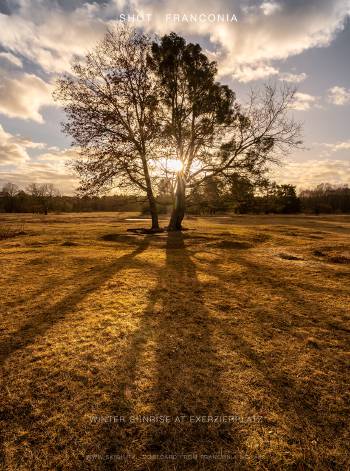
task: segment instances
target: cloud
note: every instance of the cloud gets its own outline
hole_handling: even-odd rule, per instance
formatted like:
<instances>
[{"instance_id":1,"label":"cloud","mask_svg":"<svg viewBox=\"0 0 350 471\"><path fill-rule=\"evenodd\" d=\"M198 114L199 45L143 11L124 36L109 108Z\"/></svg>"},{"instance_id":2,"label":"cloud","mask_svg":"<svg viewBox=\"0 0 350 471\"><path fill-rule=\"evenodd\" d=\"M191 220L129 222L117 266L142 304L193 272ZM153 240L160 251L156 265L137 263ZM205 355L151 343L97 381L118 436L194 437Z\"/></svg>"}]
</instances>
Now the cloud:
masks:
<instances>
[{"instance_id":1,"label":"cloud","mask_svg":"<svg viewBox=\"0 0 350 471\"><path fill-rule=\"evenodd\" d=\"M281 10L281 4L275 2L265 1L261 4L260 8L262 11L265 16L271 15L280 10Z\"/></svg>"},{"instance_id":2,"label":"cloud","mask_svg":"<svg viewBox=\"0 0 350 471\"><path fill-rule=\"evenodd\" d=\"M263 64L258 64L254 66L246 65L239 66L235 71L235 78L240 81L244 83L256 80L262 79L278 74L278 70L271 66Z\"/></svg>"},{"instance_id":3,"label":"cloud","mask_svg":"<svg viewBox=\"0 0 350 471\"><path fill-rule=\"evenodd\" d=\"M334 150L337 151L349 150L350 148L350 141L346 141L348 142L343 142L336 144Z\"/></svg>"},{"instance_id":4,"label":"cloud","mask_svg":"<svg viewBox=\"0 0 350 471\"><path fill-rule=\"evenodd\" d=\"M300 111L306 111L316 104L317 99L316 97L309 94L298 92L295 95L295 99L292 105L291 106L292 109Z\"/></svg>"},{"instance_id":5,"label":"cloud","mask_svg":"<svg viewBox=\"0 0 350 471\"><path fill-rule=\"evenodd\" d=\"M253 80L258 76L267 76L268 72L276 75L276 68L273 61L286 59L291 56L299 54L311 48L329 45L336 35L344 26L344 22L350 10L349 0L310 0L306 2L299 0L281 0L277 2L249 2L232 2L232 0L218 0L213 8L212 0L169 0L165 2L155 0L151 3L144 0L135 0L134 4L137 11L146 11L152 13L152 20L144 26L151 31L156 31L160 34L168 32L174 27L163 20L167 12L180 12L188 15L192 13L229 12L237 13L238 22L215 23L207 24L180 22L176 24L176 30L181 34L206 37L211 42L209 49L213 51L219 64L219 74L224 75L230 75L241 81ZM256 67L259 63L259 73L252 73Z\"/></svg>"},{"instance_id":6,"label":"cloud","mask_svg":"<svg viewBox=\"0 0 350 471\"><path fill-rule=\"evenodd\" d=\"M32 142L31 140L17 136L15 136L5 131L0 124L0 165L7 165L18 164L26 162L30 160L30 158L27 152L27 148L37 149L41 149L45 148L45 144Z\"/></svg>"},{"instance_id":7,"label":"cloud","mask_svg":"<svg viewBox=\"0 0 350 471\"><path fill-rule=\"evenodd\" d=\"M109 8L97 3L83 3L80 7L67 11L60 7L58 3L45 0L21 0L17 9L9 15L0 15L0 42L6 49L22 56L39 65L48 73L61 72L70 68L70 63L74 57L83 55L102 37L106 30L106 26L111 23L104 16L112 13Z\"/></svg>"},{"instance_id":8,"label":"cloud","mask_svg":"<svg viewBox=\"0 0 350 471\"><path fill-rule=\"evenodd\" d=\"M279 79L286 82L293 83L300 83L306 79L308 77L306 73L295 74L293 73L289 73L285 72L287 73L282 73L279 75Z\"/></svg>"},{"instance_id":9,"label":"cloud","mask_svg":"<svg viewBox=\"0 0 350 471\"><path fill-rule=\"evenodd\" d=\"M150 14L150 20L139 25L150 31L162 34L174 30L188 37L200 37L211 45L207 48L214 53L219 63L219 71L221 75L230 75L244 82L277 74L273 61L284 59L312 48L328 45L343 26L350 9L348 0L310 0L306 2L300 0L260 1L217 0L213 6L212 0L153 0L114 0L98 3L82 3L76 9L72 6L65 10L59 3L46 0L19 0L17 9L9 15L0 15L0 45L15 54L19 54L36 63L48 72L60 72L68 69L73 57L82 55L102 37L107 27L112 25L122 12ZM236 14L239 22L180 22L174 23L166 21L166 15L176 13L184 15Z\"/></svg>"},{"instance_id":10,"label":"cloud","mask_svg":"<svg viewBox=\"0 0 350 471\"><path fill-rule=\"evenodd\" d=\"M0 52L0 60L4 60L8 63L17 67L22 68L23 66L22 61L18 57L11 53L7 52Z\"/></svg>"},{"instance_id":11,"label":"cloud","mask_svg":"<svg viewBox=\"0 0 350 471\"><path fill-rule=\"evenodd\" d=\"M39 111L43 106L54 105L51 94L51 85L47 83L35 75L26 73L19 75L9 75L0 70L0 113L12 118L30 119L43 124L43 118Z\"/></svg>"},{"instance_id":12,"label":"cloud","mask_svg":"<svg viewBox=\"0 0 350 471\"><path fill-rule=\"evenodd\" d=\"M78 181L76 177L65 170L59 171L46 164L34 163L30 165L22 166L14 171L8 172L6 171L0 172L0 187L9 182L16 184L20 188L25 189L30 183L51 183L55 185L62 194L69 195L74 194L75 190L78 186Z\"/></svg>"},{"instance_id":13,"label":"cloud","mask_svg":"<svg viewBox=\"0 0 350 471\"><path fill-rule=\"evenodd\" d=\"M350 89L345 89L344 87L334 86L328 90L328 101L333 104L336 105L341 106L350 103Z\"/></svg>"},{"instance_id":14,"label":"cloud","mask_svg":"<svg viewBox=\"0 0 350 471\"><path fill-rule=\"evenodd\" d=\"M350 150L350 140L348 141L341 142L335 143L323 143L322 145L329 149L333 152L343 151Z\"/></svg>"},{"instance_id":15,"label":"cloud","mask_svg":"<svg viewBox=\"0 0 350 471\"><path fill-rule=\"evenodd\" d=\"M36 159L37 161L42 162L50 163L55 166L63 169L67 162L73 160L79 156L78 149L74 148L63 149L63 150L56 147L50 147L47 152L40 154Z\"/></svg>"},{"instance_id":16,"label":"cloud","mask_svg":"<svg viewBox=\"0 0 350 471\"><path fill-rule=\"evenodd\" d=\"M290 161L283 166L273 171L270 176L279 183L296 185L300 189L312 188L321 183L328 183L338 185L350 184L350 161L340 160L320 160L316 159L302 162Z\"/></svg>"},{"instance_id":17,"label":"cloud","mask_svg":"<svg viewBox=\"0 0 350 471\"><path fill-rule=\"evenodd\" d=\"M77 149L66 149L60 150L52 148L46 149L46 145L39 143L34 143L28 140L7 133L0 127L0 188L4 183L11 182L23 189L31 183L52 183L59 188L62 193L67 194L73 194L75 189L78 185L78 180L71 170L66 166L67 160L73 160L77 155ZM35 158L29 156L27 152L27 148L32 148L45 149L45 151ZM8 165L11 165L11 171L8 170Z\"/></svg>"}]
</instances>

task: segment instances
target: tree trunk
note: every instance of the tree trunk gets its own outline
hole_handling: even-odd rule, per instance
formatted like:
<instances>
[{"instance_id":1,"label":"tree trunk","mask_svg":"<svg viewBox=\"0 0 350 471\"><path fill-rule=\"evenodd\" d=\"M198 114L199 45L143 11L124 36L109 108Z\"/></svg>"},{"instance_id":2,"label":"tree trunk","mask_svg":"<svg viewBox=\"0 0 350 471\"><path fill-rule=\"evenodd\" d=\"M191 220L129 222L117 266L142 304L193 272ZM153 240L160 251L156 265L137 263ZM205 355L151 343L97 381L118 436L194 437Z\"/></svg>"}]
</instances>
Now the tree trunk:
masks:
<instances>
[{"instance_id":1,"label":"tree trunk","mask_svg":"<svg viewBox=\"0 0 350 471\"><path fill-rule=\"evenodd\" d=\"M185 198L186 194L186 183L183 175L179 172L177 176L177 180L175 197L174 204L168 228L168 231L182 231L182 222L184 218L185 212L186 203Z\"/></svg>"},{"instance_id":2,"label":"tree trunk","mask_svg":"<svg viewBox=\"0 0 350 471\"><path fill-rule=\"evenodd\" d=\"M151 179L149 174L148 165L145 156L143 156L142 160L147 191L147 195L152 221L151 231L155 232L159 230L158 211L156 201L153 193Z\"/></svg>"},{"instance_id":3,"label":"tree trunk","mask_svg":"<svg viewBox=\"0 0 350 471\"><path fill-rule=\"evenodd\" d=\"M147 195L148 199L152 222L151 231L155 231L159 230L158 211L155 199L152 190L150 190Z\"/></svg>"}]
</instances>

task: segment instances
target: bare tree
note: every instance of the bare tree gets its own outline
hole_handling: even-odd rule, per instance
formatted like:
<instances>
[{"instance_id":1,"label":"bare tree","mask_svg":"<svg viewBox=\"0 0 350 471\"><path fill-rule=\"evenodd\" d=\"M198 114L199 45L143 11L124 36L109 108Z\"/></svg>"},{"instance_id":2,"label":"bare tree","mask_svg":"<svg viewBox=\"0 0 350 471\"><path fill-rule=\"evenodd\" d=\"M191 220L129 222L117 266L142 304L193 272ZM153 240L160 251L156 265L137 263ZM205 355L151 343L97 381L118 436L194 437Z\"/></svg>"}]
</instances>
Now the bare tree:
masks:
<instances>
[{"instance_id":1,"label":"bare tree","mask_svg":"<svg viewBox=\"0 0 350 471\"><path fill-rule=\"evenodd\" d=\"M19 191L19 189L17 185L12 183L8 183L3 186L2 191L5 194L11 197L13 197L17 195Z\"/></svg>"},{"instance_id":2,"label":"bare tree","mask_svg":"<svg viewBox=\"0 0 350 471\"><path fill-rule=\"evenodd\" d=\"M156 201L153 190L150 163L156 159L159 146L159 123L158 82L154 77L148 61L151 44L151 38L124 25L108 32L102 42L80 62L74 64L70 75L66 74L58 80L55 98L64 104L67 120L64 126L64 131L73 138L73 143L81 149L80 158L71 163L81 178L81 191L88 194L98 193L115 186L132 188L147 195L152 219L152 230L157 231L159 227Z\"/></svg>"},{"instance_id":3,"label":"bare tree","mask_svg":"<svg viewBox=\"0 0 350 471\"><path fill-rule=\"evenodd\" d=\"M295 89L285 85L279 88L275 85L268 84L260 91L251 90L249 102L246 106L237 107L235 115L231 123L225 127L224 131L214 145L209 149L203 148L196 156L195 165L189 169L185 176L187 187L192 188L201 185L208 179L217 176L228 178L234 173L253 180L259 181L272 164L280 165L284 157L290 153L293 149L302 148L301 134L302 134L301 124L297 122L290 115L290 109L294 103Z\"/></svg>"},{"instance_id":4,"label":"bare tree","mask_svg":"<svg viewBox=\"0 0 350 471\"><path fill-rule=\"evenodd\" d=\"M29 193L34 199L37 202L38 206L45 215L47 215L52 203L53 198L60 195L59 191L54 185L50 183L46 183L42 184L32 183L26 189L27 193Z\"/></svg>"},{"instance_id":5,"label":"bare tree","mask_svg":"<svg viewBox=\"0 0 350 471\"><path fill-rule=\"evenodd\" d=\"M226 127L224 138L219 145L205 156L199 156L202 165L188 176L192 186L200 183L210 176L230 174L230 172L240 170L240 172L260 175L270 163L279 164L282 158L296 148L301 148L302 144L301 137L301 124L297 122L290 116L289 111L293 105L296 89L285 84L279 88L274 84L266 84L263 89L259 91L251 90L247 106L237 107L235 116L231 123Z\"/></svg>"},{"instance_id":6,"label":"bare tree","mask_svg":"<svg viewBox=\"0 0 350 471\"><path fill-rule=\"evenodd\" d=\"M6 210L9 212L14 212L15 210L15 199L18 193L19 193L19 189L18 186L12 183L8 183L3 186L2 190L2 194L3 194L5 198L5 202Z\"/></svg>"}]
</instances>

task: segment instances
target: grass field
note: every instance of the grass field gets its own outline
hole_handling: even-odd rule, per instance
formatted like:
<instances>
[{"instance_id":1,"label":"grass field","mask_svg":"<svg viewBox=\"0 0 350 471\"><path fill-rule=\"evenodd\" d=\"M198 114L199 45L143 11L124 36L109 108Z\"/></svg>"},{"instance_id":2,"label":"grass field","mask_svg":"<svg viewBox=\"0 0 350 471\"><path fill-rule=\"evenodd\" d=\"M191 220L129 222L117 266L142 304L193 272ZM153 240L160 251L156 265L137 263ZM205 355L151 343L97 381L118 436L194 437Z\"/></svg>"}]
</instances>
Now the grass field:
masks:
<instances>
[{"instance_id":1,"label":"grass field","mask_svg":"<svg viewBox=\"0 0 350 471\"><path fill-rule=\"evenodd\" d=\"M1 314L0 335L1 386L0 390L1 464L3 470L311 470L349 470L349 372L350 216L314 217L247 216L187 219L186 226L191 229L181 234L135 235L125 229L145 225L144 221L125 221L133 215L109 213L55 215L0 215L4 236L0 243Z\"/></svg>"}]
</instances>

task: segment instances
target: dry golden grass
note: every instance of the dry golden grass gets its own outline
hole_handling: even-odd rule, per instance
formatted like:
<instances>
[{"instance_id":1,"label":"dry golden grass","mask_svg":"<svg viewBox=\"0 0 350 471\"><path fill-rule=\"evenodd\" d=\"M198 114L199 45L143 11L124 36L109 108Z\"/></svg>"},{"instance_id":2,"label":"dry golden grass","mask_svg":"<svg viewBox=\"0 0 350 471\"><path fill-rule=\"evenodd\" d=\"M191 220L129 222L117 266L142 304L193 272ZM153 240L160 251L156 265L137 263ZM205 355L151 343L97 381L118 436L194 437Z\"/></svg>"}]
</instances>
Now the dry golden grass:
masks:
<instances>
[{"instance_id":1,"label":"dry golden grass","mask_svg":"<svg viewBox=\"0 0 350 471\"><path fill-rule=\"evenodd\" d=\"M0 241L1 281L0 359L2 372L0 395L1 443L1 468L8 470L334 470L349 470L349 247L350 217L279 217L189 218L185 224L191 229L182 234L137 235L127 233L125 228L140 226L140 222L125 222L125 214L94 214L34 216L28 215L0 216L0 225L24 225L26 234ZM208 416L220 417L223 422L206 423ZM151 418L170 421L152 423Z\"/></svg>"}]
</instances>

